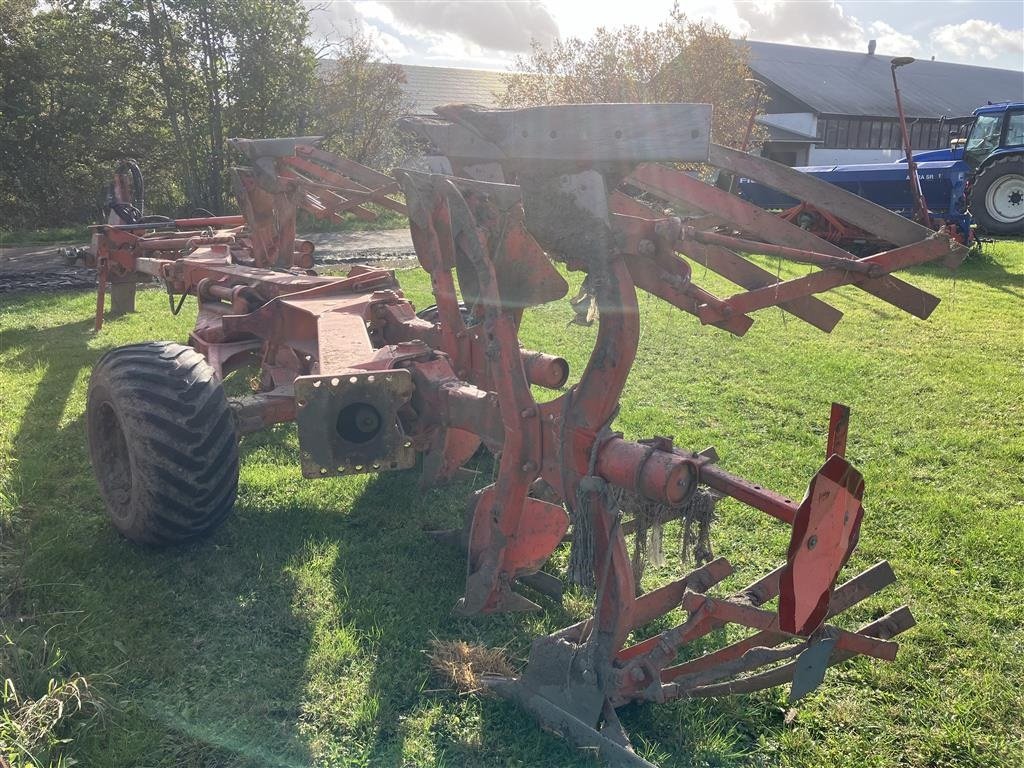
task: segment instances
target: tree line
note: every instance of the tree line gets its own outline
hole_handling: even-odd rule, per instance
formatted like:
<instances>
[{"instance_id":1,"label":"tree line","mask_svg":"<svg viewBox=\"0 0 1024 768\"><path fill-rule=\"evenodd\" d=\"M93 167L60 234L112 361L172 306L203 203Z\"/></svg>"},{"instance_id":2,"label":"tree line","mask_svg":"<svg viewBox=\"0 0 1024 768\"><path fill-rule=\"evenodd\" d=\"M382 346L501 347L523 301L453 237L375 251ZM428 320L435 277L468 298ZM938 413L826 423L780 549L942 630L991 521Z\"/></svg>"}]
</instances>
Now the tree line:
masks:
<instances>
[{"instance_id":1,"label":"tree line","mask_svg":"<svg viewBox=\"0 0 1024 768\"><path fill-rule=\"evenodd\" d=\"M736 148L757 146L766 135L758 125L747 136L751 111L759 106L762 84L754 79L748 65L749 51L731 39L728 30L721 25L687 18L677 2L665 20L653 29L630 25L611 29L599 27L589 39L570 38L556 41L549 49L534 43L529 55L516 57L514 71L504 77L506 91L501 97L502 106L513 107L565 103L640 102L703 103L713 104L713 136L715 142Z\"/></svg>"},{"instance_id":2,"label":"tree line","mask_svg":"<svg viewBox=\"0 0 1024 768\"><path fill-rule=\"evenodd\" d=\"M328 149L386 170L409 148L393 128L394 118L410 107L403 92L403 69L386 61L371 39L356 31L329 46L311 41L308 8L297 0L0 0L0 231L95 222L113 169L123 158L137 159L145 174L147 210L170 215L187 215L199 208L220 214L232 210L228 138L324 134ZM695 101L715 104L715 140L734 146L741 145L754 95L745 52L730 41L726 29L688 20L677 8L657 29L600 29L588 40L568 38L518 59L497 100L507 107L576 102L639 101Z\"/></svg>"},{"instance_id":3,"label":"tree line","mask_svg":"<svg viewBox=\"0 0 1024 768\"><path fill-rule=\"evenodd\" d=\"M389 124L402 109L401 69L382 60L371 40L357 33L319 52L309 40L308 8L299 0L0 0L0 229L10 230L95 221L104 188L120 159L138 159L146 177L147 209L185 215L198 208L220 213L231 209L228 138L328 134L328 146L368 164L394 160L396 137ZM330 66L317 59L326 52Z\"/></svg>"}]
</instances>

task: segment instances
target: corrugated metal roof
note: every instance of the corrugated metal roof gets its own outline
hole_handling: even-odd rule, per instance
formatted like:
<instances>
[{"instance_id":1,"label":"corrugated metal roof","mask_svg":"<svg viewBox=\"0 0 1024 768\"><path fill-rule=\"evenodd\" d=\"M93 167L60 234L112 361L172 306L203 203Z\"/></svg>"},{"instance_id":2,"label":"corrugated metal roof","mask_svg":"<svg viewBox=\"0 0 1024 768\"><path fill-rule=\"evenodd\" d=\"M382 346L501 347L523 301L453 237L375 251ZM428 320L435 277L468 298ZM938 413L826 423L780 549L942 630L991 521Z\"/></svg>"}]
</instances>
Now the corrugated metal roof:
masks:
<instances>
[{"instance_id":1,"label":"corrugated metal roof","mask_svg":"<svg viewBox=\"0 0 1024 768\"><path fill-rule=\"evenodd\" d=\"M406 80L402 87L408 100L411 111L421 114L432 114L435 106L453 103L470 103L490 107L498 107L497 94L503 94L506 88L501 76L507 72L486 70L401 64ZM317 62L318 71L325 73L337 66L337 59L322 59Z\"/></svg>"},{"instance_id":2,"label":"corrugated metal roof","mask_svg":"<svg viewBox=\"0 0 1024 768\"><path fill-rule=\"evenodd\" d=\"M506 90L501 76L508 73L499 71L401 64L406 76L406 83L403 88L411 103L413 111L424 114L432 113L435 106L451 103L470 103L488 107L498 107L498 96Z\"/></svg>"},{"instance_id":3,"label":"corrugated metal roof","mask_svg":"<svg viewBox=\"0 0 1024 768\"><path fill-rule=\"evenodd\" d=\"M749 48L751 69L758 77L775 85L806 104L817 113L884 117L896 115L890 68L891 55L848 52L748 40L736 42ZM906 114L911 117L954 117L967 115L986 102L1017 101L1024 99L1024 72L925 60L919 60L899 69L897 76Z\"/></svg>"}]
</instances>

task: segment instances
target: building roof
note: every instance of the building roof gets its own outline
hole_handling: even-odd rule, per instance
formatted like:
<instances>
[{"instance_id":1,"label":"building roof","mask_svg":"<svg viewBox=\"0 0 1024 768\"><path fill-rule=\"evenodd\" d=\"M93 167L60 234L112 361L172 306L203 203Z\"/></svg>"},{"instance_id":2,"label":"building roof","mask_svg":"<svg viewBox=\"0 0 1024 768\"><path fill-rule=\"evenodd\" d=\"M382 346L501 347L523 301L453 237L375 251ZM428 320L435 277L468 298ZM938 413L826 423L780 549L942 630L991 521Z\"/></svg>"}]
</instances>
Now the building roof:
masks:
<instances>
[{"instance_id":1,"label":"building roof","mask_svg":"<svg viewBox=\"0 0 1024 768\"><path fill-rule=\"evenodd\" d=\"M505 92L505 84L501 76L509 73L500 71L401 64L407 80L403 88L410 101L412 110L424 114L432 113L435 106L451 103L469 103L489 107L498 107L498 97Z\"/></svg>"},{"instance_id":2,"label":"building roof","mask_svg":"<svg viewBox=\"0 0 1024 768\"><path fill-rule=\"evenodd\" d=\"M756 76L787 93L819 114L853 115L879 117L896 116L890 68L891 55L849 52L747 40L736 42L749 48L749 66ZM906 114L910 117L957 117L967 115L986 102L1018 101L1024 98L1024 72L925 60L919 60L899 69L897 76Z\"/></svg>"},{"instance_id":3,"label":"building roof","mask_svg":"<svg viewBox=\"0 0 1024 768\"><path fill-rule=\"evenodd\" d=\"M502 75L510 74L502 71L400 64L405 77L402 87L411 111L420 114L432 114L435 106L453 103L467 103L490 107L498 107L498 96L506 91ZM317 64L319 72L326 73L338 64L336 59L320 59Z\"/></svg>"}]
</instances>

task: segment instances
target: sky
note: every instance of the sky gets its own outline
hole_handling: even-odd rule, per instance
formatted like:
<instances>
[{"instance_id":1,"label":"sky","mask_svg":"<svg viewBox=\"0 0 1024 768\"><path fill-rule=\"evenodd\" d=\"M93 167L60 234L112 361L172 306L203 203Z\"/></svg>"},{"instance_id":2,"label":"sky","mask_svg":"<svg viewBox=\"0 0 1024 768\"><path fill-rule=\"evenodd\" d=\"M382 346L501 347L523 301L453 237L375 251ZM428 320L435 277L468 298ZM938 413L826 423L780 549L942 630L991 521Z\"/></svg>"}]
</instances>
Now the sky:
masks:
<instances>
[{"instance_id":1,"label":"sky","mask_svg":"<svg viewBox=\"0 0 1024 768\"><path fill-rule=\"evenodd\" d=\"M328 44L358 28L375 38L380 49L393 62L503 70L513 68L516 55L528 52L533 39L543 44L572 37L587 39L599 25L611 28L632 24L652 28L668 17L674 0L304 0L310 9L314 42ZM1014 0L691 0L679 3L689 18L716 21L735 35L755 40L866 52L869 39L876 39L879 55L903 55L1024 71L1024 1Z\"/></svg>"}]
</instances>

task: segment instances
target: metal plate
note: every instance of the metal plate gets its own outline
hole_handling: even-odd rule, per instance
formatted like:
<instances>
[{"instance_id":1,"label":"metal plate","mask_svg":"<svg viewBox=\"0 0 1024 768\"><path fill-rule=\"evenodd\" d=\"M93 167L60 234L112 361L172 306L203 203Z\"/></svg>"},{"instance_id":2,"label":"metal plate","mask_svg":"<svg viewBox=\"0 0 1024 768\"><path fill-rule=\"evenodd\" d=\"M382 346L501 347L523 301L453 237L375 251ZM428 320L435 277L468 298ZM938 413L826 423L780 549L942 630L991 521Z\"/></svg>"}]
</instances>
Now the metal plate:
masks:
<instances>
[{"instance_id":1,"label":"metal plate","mask_svg":"<svg viewBox=\"0 0 1024 768\"><path fill-rule=\"evenodd\" d=\"M855 548L864 511L861 502L864 490L862 475L839 454L831 456L811 481L808 492L795 517L786 566L780 579L779 626L784 632L806 636L818 628L825 619L833 588L840 571Z\"/></svg>"},{"instance_id":2,"label":"metal plate","mask_svg":"<svg viewBox=\"0 0 1024 768\"><path fill-rule=\"evenodd\" d=\"M788 701L792 704L819 687L822 683L834 649L836 644L836 638L830 635L813 640L796 660L793 679Z\"/></svg>"},{"instance_id":3,"label":"metal plate","mask_svg":"<svg viewBox=\"0 0 1024 768\"><path fill-rule=\"evenodd\" d=\"M410 468L415 464L416 454L411 442L404 433L398 419L398 411L411 397L413 390L411 375L406 369L370 372L350 371L329 375L297 377L294 384L302 472L305 477L330 477Z\"/></svg>"}]
</instances>

